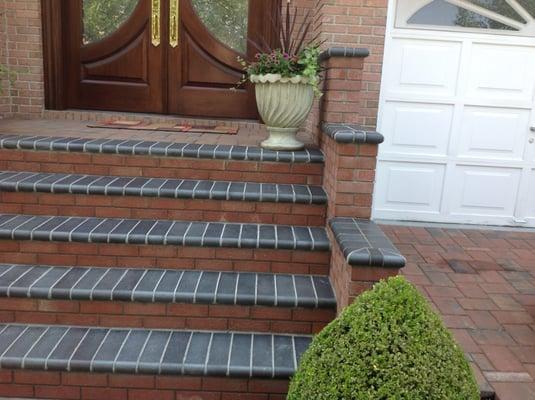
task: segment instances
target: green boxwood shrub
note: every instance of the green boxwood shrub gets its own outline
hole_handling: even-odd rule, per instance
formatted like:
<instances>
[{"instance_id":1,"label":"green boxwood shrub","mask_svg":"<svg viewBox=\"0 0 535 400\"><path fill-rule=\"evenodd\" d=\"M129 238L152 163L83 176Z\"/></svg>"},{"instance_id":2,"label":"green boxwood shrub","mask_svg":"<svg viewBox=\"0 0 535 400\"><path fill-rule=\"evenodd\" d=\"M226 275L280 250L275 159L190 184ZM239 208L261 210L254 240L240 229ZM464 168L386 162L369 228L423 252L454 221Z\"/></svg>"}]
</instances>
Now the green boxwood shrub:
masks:
<instances>
[{"instance_id":1,"label":"green boxwood shrub","mask_svg":"<svg viewBox=\"0 0 535 400\"><path fill-rule=\"evenodd\" d=\"M307 352L303 356L300 366L290 385L288 400L458 400L479 400L479 390L468 362L448 331L420 293L401 276L377 283L372 290L364 293L335 320L316 336Z\"/></svg>"}]
</instances>

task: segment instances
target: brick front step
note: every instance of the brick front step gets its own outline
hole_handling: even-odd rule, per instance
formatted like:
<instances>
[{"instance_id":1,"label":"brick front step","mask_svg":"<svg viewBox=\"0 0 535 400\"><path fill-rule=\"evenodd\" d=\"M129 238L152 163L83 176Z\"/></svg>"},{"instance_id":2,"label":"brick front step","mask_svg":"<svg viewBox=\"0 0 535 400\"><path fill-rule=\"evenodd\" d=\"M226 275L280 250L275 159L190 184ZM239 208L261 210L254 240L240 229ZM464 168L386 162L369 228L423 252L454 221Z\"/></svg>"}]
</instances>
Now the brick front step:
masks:
<instances>
[{"instance_id":1,"label":"brick front step","mask_svg":"<svg viewBox=\"0 0 535 400\"><path fill-rule=\"evenodd\" d=\"M0 172L0 212L21 213L29 212L35 215L53 215L169 219L180 218L192 221L213 221L259 223L278 223L313 226L325 226L325 220L327 196L321 187L302 185L268 184L234 182L99 176L68 174L47 174L23 172Z\"/></svg>"},{"instance_id":2,"label":"brick front step","mask_svg":"<svg viewBox=\"0 0 535 400\"><path fill-rule=\"evenodd\" d=\"M155 245L185 246L225 248L303 250L307 251L330 251L330 244L325 229L317 227L252 224L244 224L158 220L142 220L86 217L42 216L0 214L0 239L8 239L88 243L150 244Z\"/></svg>"},{"instance_id":3,"label":"brick front step","mask_svg":"<svg viewBox=\"0 0 535 400\"><path fill-rule=\"evenodd\" d=\"M4 322L105 326L125 326L132 327L208 329L309 334L317 332L335 317L336 302L328 277L318 276L286 275L222 272L131 269L77 268L19 265L0 265L0 312Z\"/></svg>"},{"instance_id":4,"label":"brick front step","mask_svg":"<svg viewBox=\"0 0 535 400\"><path fill-rule=\"evenodd\" d=\"M82 174L118 176L137 176L182 179L190 179L318 185L322 184L323 162L323 154L318 150L313 149L295 152L280 152L265 150L255 147L216 145L204 145L164 142L148 142L117 140L0 135L0 168L6 170L51 173L62 173L69 172Z\"/></svg>"},{"instance_id":5,"label":"brick front step","mask_svg":"<svg viewBox=\"0 0 535 400\"><path fill-rule=\"evenodd\" d=\"M116 329L23 325L0 325L0 359L2 382L0 386L0 395L26 397L59 397L68 399L93 398L146 398L150 391L160 399L165 398L155 389L168 389L171 396L189 393L193 396L211 392L206 398L222 399L223 393L235 396L257 394L284 394L287 389L287 380L294 372L301 356L312 339L308 336L252 334L228 332L214 332ZM126 397L119 397L109 388L120 388ZM138 393L141 397L134 397L130 392ZM94 390L101 388L98 396ZM141 394L140 389L150 390Z\"/></svg>"},{"instance_id":6,"label":"brick front step","mask_svg":"<svg viewBox=\"0 0 535 400\"><path fill-rule=\"evenodd\" d=\"M70 299L83 300L132 301L154 303L186 303L283 307L332 308L337 304L328 278L324 276L273 274L184 270L160 270L117 268L69 267L0 264L0 297L15 297L64 300Z\"/></svg>"},{"instance_id":7,"label":"brick front step","mask_svg":"<svg viewBox=\"0 0 535 400\"><path fill-rule=\"evenodd\" d=\"M40 399L49 398L71 400L145 400L150 399L167 400L285 400L288 387L288 379L231 378L188 376L163 376L132 374L109 374L99 373L44 371L1 369L0 374L0 395L10 399L17 398L29 398Z\"/></svg>"},{"instance_id":8,"label":"brick front step","mask_svg":"<svg viewBox=\"0 0 535 400\"><path fill-rule=\"evenodd\" d=\"M171 246L122 244L24 241L11 240L0 240L0 263L33 264L75 266L117 267L146 268L189 269L227 271L267 272L272 273L329 275L330 252L321 252L255 249L211 248Z\"/></svg>"},{"instance_id":9,"label":"brick front step","mask_svg":"<svg viewBox=\"0 0 535 400\"><path fill-rule=\"evenodd\" d=\"M138 302L112 301L64 300L48 300L13 298L0 298L0 321L14 323L35 323L53 325L59 325L164 329L188 329L269 333L292 334L316 334L336 317L336 309L312 309L300 307L287 308L254 306L232 306L213 304L142 303Z\"/></svg>"},{"instance_id":10,"label":"brick front step","mask_svg":"<svg viewBox=\"0 0 535 400\"><path fill-rule=\"evenodd\" d=\"M229 270L283 273L316 274L322 275L328 273L330 243L324 228L268 225L167 221L34 216L24 215L0 215L0 239L4 239L0 248L0 263L69 265L80 266L90 265L113 267L127 266L150 268Z\"/></svg>"}]
</instances>

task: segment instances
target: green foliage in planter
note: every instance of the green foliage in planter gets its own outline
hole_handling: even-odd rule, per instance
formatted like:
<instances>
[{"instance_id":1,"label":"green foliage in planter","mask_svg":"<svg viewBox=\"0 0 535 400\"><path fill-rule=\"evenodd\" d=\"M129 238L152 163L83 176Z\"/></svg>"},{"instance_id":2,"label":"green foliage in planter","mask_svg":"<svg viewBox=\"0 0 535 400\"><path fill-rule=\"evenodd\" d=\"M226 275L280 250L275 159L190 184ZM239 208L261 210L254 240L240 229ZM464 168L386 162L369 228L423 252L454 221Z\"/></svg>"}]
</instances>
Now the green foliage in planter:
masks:
<instances>
[{"instance_id":1,"label":"green foliage in planter","mask_svg":"<svg viewBox=\"0 0 535 400\"><path fill-rule=\"evenodd\" d=\"M312 86L317 97L321 97L322 93L320 89L320 74L322 70L319 59L321 51L320 43L312 41L307 41L307 36L312 27L312 20L310 10L305 13L298 27L298 11L296 7L292 7L289 0L285 7L281 7L279 14L271 17L272 27L273 32L279 31L278 44L273 46L264 40L258 43L252 40L248 42L258 51L253 60L246 60L240 57L238 59L245 73L238 85L242 85L253 75L277 74L284 78L292 78L298 76L307 77L308 84Z\"/></svg>"},{"instance_id":2,"label":"green foliage in planter","mask_svg":"<svg viewBox=\"0 0 535 400\"><path fill-rule=\"evenodd\" d=\"M471 370L462 352L436 314L431 309L421 294L401 276L379 283L370 291L363 294L334 321L319 334L303 357L299 370L291 382L288 400L474 400L479 400L479 390Z\"/></svg>"},{"instance_id":3,"label":"green foliage in planter","mask_svg":"<svg viewBox=\"0 0 535 400\"><path fill-rule=\"evenodd\" d=\"M313 86L315 94L320 97L322 93L319 88L320 80L319 74L321 70L319 61L320 49L317 45L312 44L303 48L298 54L291 56L287 53L283 53L280 49L274 50L270 53L258 53L255 57L255 62L248 63L242 59L239 59L246 72L247 76L256 75L275 74L279 74L283 77L290 78L297 76L302 76L307 78L310 85Z\"/></svg>"}]
</instances>

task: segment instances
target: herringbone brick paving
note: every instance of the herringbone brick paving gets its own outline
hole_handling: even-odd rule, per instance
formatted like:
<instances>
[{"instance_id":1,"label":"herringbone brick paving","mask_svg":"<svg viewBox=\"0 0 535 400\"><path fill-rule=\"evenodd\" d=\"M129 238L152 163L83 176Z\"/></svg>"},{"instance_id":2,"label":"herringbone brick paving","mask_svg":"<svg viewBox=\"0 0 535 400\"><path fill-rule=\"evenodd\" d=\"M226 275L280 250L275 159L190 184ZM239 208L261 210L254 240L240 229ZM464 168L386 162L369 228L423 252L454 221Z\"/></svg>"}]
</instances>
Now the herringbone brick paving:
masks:
<instances>
[{"instance_id":1,"label":"herringbone brick paving","mask_svg":"<svg viewBox=\"0 0 535 400\"><path fill-rule=\"evenodd\" d=\"M535 232L508 230L450 229L400 226L381 226L408 261L403 273L429 299L470 359L480 382L490 384L496 392L500 400L522 400L535 399Z\"/></svg>"}]
</instances>

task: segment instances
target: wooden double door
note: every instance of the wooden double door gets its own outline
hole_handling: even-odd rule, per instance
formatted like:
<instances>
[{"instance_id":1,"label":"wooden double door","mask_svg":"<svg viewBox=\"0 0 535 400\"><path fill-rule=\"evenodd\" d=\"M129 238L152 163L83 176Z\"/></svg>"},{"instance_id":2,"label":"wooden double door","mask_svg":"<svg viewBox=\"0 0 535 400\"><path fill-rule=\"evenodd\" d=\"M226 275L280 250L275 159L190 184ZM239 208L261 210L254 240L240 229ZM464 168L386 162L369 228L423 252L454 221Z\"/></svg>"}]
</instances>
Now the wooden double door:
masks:
<instances>
[{"instance_id":1,"label":"wooden double door","mask_svg":"<svg viewBox=\"0 0 535 400\"><path fill-rule=\"evenodd\" d=\"M67 0L64 4L64 64L66 79L66 107L73 108L172 114L209 117L257 118L254 94L249 85L235 86L242 79L242 68L237 58L251 58L256 51L253 43L273 42L276 34L272 21L277 12L278 0Z\"/></svg>"}]
</instances>

